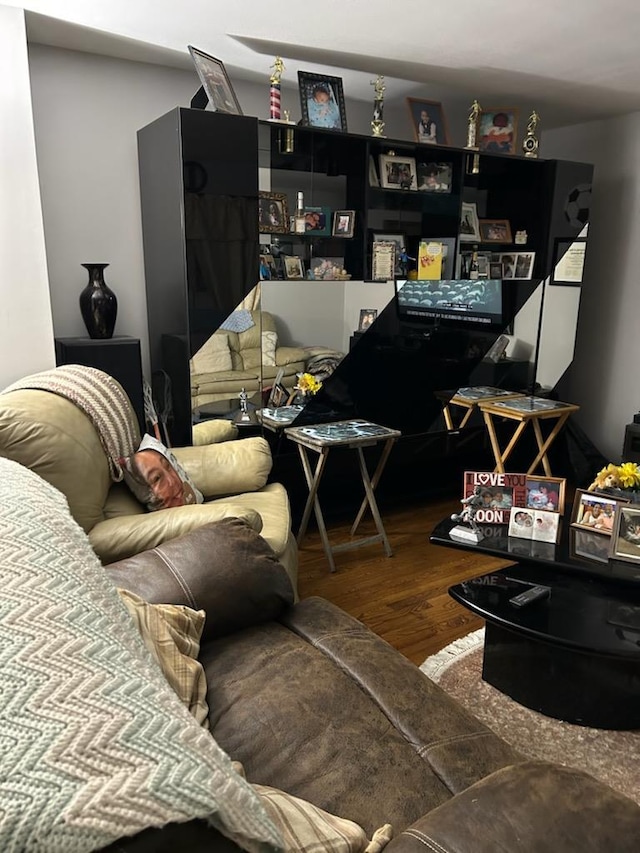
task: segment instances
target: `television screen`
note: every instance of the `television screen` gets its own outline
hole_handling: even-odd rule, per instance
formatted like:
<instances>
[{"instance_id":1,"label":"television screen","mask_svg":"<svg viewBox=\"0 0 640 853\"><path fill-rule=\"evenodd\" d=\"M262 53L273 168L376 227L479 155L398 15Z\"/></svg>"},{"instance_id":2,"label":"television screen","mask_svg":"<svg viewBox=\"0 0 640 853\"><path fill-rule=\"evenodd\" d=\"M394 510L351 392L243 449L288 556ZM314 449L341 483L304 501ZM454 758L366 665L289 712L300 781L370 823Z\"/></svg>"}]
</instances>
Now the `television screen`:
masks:
<instances>
[{"instance_id":1,"label":"television screen","mask_svg":"<svg viewBox=\"0 0 640 853\"><path fill-rule=\"evenodd\" d=\"M396 303L399 317L408 321L428 319L447 320L470 322L486 325L501 325L503 318L502 291L502 281L497 279L478 279L474 280L396 280Z\"/></svg>"}]
</instances>

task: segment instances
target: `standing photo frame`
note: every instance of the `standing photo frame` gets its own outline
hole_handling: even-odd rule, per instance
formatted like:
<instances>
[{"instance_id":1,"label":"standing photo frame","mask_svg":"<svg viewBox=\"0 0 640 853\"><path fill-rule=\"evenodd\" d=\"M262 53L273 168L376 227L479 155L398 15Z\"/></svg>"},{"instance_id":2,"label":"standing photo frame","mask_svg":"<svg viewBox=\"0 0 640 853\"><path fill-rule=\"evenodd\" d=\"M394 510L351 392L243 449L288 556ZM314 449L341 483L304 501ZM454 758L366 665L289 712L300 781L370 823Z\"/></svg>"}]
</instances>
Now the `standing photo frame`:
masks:
<instances>
[{"instance_id":1,"label":"standing photo frame","mask_svg":"<svg viewBox=\"0 0 640 853\"><path fill-rule=\"evenodd\" d=\"M319 73L298 71L299 92L301 105L302 122L304 126L332 129L347 132L347 121L342 78Z\"/></svg>"},{"instance_id":2,"label":"standing photo frame","mask_svg":"<svg viewBox=\"0 0 640 853\"><path fill-rule=\"evenodd\" d=\"M449 135L445 116L441 102L408 97L406 101L410 114L414 138L416 142L435 145L449 145Z\"/></svg>"},{"instance_id":3,"label":"standing photo frame","mask_svg":"<svg viewBox=\"0 0 640 853\"><path fill-rule=\"evenodd\" d=\"M492 242L512 244L512 234L509 221L505 219L497 220L480 219L479 224L481 242L488 243Z\"/></svg>"},{"instance_id":4,"label":"standing photo frame","mask_svg":"<svg viewBox=\"0 0 640 853\"><path fill-rule=\"evenodd\" d=\"M480 237L479 222L476 204L472 203L462 202L460 228L460 242L480 242Z\"/></svg>"},{"instance_id":5,"label":"standing photo frame","mask_svg":"<svg viewBox=\"0 0 640 853\"><path fill-rule=\"evenodd\" d=\"M354 236L355 221L355 210L335 210L333 216L332 237L351 238Z\"/></svg>"},{"instance_id":6,"label":"standing photo frame","mask_svg":"<svg viewBox=\"0 0 640 853\"><path fill-rule=\"evenodd\" d=\"M189 44L188 49L200 80L213 111L238 115L243 115L242 110L236 96L225 68L221 60L207 54Z\"/></svg>"},{"instance_id":7,"label":"standing photo frame","mask_svg":"<svg viewBox=\"0 0 640 853\"><path fill-rule=\"evenodd\" d=\"M405 190L417 190L417 172L416 161L414 157L400 155L382 154L379 156L380 166L381 184L382 188Z\"/></svg>"},{"instance_id":8,"label":"standing photo frame","mask_svg":"<svg viewBox=\"0 0 640 853\"><path fill-rule=\"evenodd\" d=\"M516 154L518 110L510 107L504 107L492 108L482 109L480 117L478 139L480 151L490 153Z\"/></svg>"},{"instance_id":9,"label":"standing photo frame","mask_svg":"<svg viewBox=\"0 0 640 853\"><path fill-rule=\"evenodd\" d=\"M290 229L287 200L287 196L283 193L259 191L258 208L259 229L260 233L289 233Z\"/></svg>"}]
</instances>

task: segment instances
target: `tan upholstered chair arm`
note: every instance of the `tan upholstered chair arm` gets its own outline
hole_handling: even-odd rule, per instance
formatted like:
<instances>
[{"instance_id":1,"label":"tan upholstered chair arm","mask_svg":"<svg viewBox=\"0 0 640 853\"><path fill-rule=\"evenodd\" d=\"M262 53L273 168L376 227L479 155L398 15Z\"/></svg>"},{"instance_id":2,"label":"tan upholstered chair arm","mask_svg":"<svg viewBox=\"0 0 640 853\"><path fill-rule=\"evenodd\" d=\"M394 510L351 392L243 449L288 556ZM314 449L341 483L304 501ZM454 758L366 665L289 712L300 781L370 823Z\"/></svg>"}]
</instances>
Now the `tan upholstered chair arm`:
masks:
<instances>
[{"instance_id":1,"label":"tan upholstered chair arm","mask_svg":"<svg viewBox=\"0 0 640 853\"><path fill-rule=\"evenodd\" d=\"M272 465L271 451L266 440L259 436L245 439L200 447L173 448L174 453L205 498L224 495L229 495L257 491L266 484Z\"/></svg>"},{"instance_id":2,"label":"tan upholstered chair arm","mask_svg":"<svg viewBox=\"0 0 640 853\"><path fill-rule=\"evenodd\" d=\"M224 419L214 419L201 422L192 426L193 446L203 446L236 439L238 438L238 429L232 421Z\"/></svg>"},{"instance_id":3,"label":"tan upholstered chair arm","mask_svg":"<svg viewBox=\"0 0 640 853\"><path fill-rule=\"evenodd\" d=\"M158 546L162 543L183 535L204 525L225 518L236 517L245 520L250 527L259 533L263 527L260 515L251 508L235 504L229 501L172 508L138 515L123 516L99 522L89 533L90 544L104 565L108 564Z\"/></svg>"}]
</instances>

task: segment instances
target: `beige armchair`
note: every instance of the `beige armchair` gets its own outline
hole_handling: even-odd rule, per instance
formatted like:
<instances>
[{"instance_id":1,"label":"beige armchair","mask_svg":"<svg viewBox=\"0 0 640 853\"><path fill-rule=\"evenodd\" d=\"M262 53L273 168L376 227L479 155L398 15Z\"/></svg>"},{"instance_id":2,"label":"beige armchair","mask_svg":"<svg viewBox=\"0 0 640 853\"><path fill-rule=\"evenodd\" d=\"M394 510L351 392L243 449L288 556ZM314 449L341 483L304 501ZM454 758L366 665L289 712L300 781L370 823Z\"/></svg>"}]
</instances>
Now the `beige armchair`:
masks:
<instances>
[{"instance_id":1,"label":"beige armchair","mask_svg":"<svg viewBox=\"0 0 640 853\"><path fill-rule=\"evenodd\" d=\"M124 483L112 483L108 461L93 424L79 408L61 396L40 390L17 390L0 395L0 455L12 459L34 471L61 491L66 497L72 514L88 535L93 548L104 565L131 556L186 533L206 523L229 517L239 517L248 522L270 545L287 570L296 589L297 551L292 531L288 495L281 484L267 482L272 463L269 445L264 439L257 437L187 448L173 448L174 453L205 497L205 503L148 512L136 499Z\"/></svg>"}]
</instances>

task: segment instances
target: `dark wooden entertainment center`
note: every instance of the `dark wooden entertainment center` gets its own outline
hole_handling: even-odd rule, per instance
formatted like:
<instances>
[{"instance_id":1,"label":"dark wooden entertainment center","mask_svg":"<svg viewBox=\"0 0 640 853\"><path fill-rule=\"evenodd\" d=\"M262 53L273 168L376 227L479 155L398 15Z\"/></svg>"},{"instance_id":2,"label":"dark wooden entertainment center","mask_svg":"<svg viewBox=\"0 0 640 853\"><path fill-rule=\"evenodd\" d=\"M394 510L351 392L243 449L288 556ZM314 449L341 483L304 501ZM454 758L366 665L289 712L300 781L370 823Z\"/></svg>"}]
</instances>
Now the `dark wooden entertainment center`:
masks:
<instances>
[{"instance_id":1,"label":"dark wooden entertainment center","mask_svg":"<svg viewBox=\"0 0 640 853\"><path fill-rule=\"evenodd\" d=\"M462 203L475 202L480 218L509 220L512 232L526 231L526 245L478 243L481 250L536 252L532 278L502 281L502 311L499 324L401 317L393 297L365 334L360 334L338 367L302 417L308 422L357 416L401 430L403 437L385 476L391 489L407 490L408 474L420 461L429 466L435 481L457 483L461 469L491 462L480 425L475 423L476 439L459 442L445 430L438 393L467 385L494 384L513 390L531 390L539 380L540 347L544 345L545 301L552 303L552 273L560 251L579 235L584 224L571 215L567 203L576 187L589 187L593 168L588 164L480 153L475 171L472 154L466 150L295 126L293 152L287 154L282 126L252 118L177 107L138 132L146 284L152 370L166 370L172 382L174 414L171 439L177 444L190 442L192 418L188 360L258 283L260 246L265 240L258 227L259 189L284 193L293 212L297 191L304 191L305 205L356 211L354 237L276 235L281 245L308 265L311 257L342 257L352 280L344 285L370 281L373 235L380 232L402 234L408 255L416 258L419 238L452 239L457 253L472 246L459 240ZM414 159L422 166L443 162L451 165L451 192L433 193L373 186L380 156L391 151ZM484 357L502 331L513 331L528 311L529 353L493 364ZM323 282L290 282L292 299L305 299L302 287L323 288ZM573 351L574 322L562 326L568 350ZM287 452L281 449L275 466L286 467ZM263 303L270 282L263 282Z\"/></svg>"}]
</instances>

